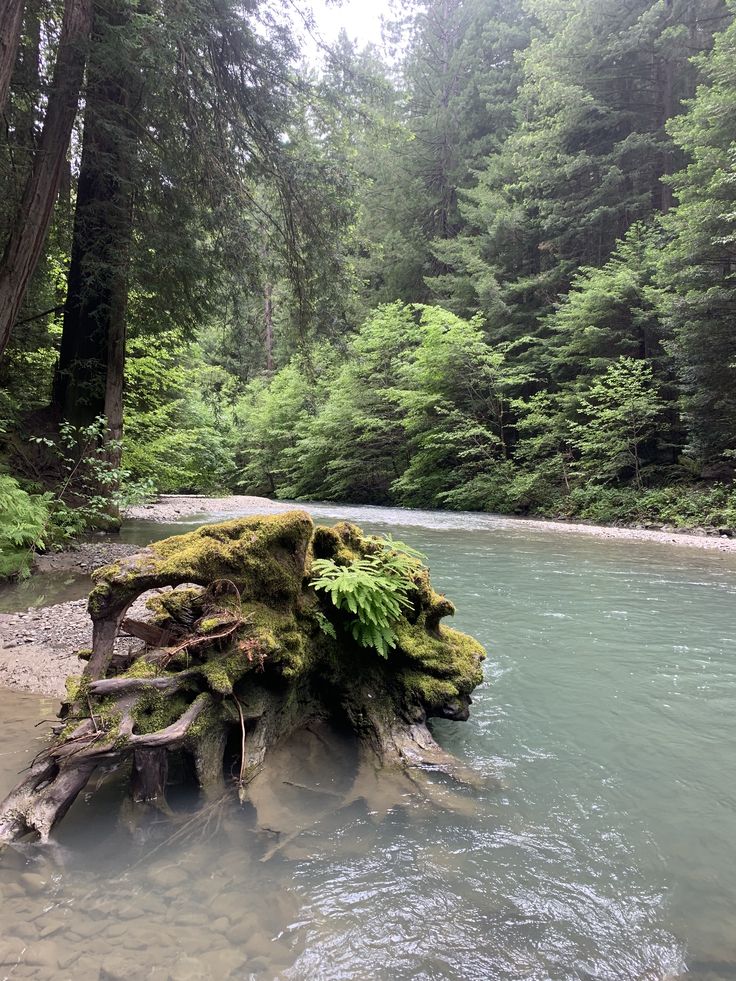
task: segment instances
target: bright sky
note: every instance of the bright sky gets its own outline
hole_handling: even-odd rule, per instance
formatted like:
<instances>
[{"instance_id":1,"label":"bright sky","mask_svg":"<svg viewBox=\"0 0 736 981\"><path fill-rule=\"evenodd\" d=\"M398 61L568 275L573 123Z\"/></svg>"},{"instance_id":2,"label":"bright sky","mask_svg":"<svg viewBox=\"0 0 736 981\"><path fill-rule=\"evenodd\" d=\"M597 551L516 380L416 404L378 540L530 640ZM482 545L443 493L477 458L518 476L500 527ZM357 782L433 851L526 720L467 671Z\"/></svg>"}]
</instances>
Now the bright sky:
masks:
<instances>
[{"instance_id":1,"label":"bright sky","mask_svg":"<svg viewBox=\"0 0 736 981\"><path fill-rule=\"evenodd\" d=\"M305 0L304 7L311 6L314 12L319 34L327 43L335 41L341 29L345 29L349 37L357 42L360 47L373 43L381 45L381 15L387 13L389 8L389 0L345 0L338 6L329 5L325 0Z\"/></svg>"}]
</instances>

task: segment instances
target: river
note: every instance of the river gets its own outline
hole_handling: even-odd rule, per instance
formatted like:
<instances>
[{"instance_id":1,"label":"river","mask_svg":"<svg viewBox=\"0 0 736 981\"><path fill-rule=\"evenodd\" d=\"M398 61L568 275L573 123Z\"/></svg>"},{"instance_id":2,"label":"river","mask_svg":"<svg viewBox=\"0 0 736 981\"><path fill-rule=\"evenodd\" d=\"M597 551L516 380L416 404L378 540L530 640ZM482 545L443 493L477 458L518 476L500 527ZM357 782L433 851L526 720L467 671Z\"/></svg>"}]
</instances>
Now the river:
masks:
<instances>
[{"instance_id":1,"label":"river","mask_svg":"<svg viewBox=\"0 0 736 981\"><path fill-rule=\"evenodd\" d=\"M132 815L120 807L121 785L102 776L100 791L79 801L59 828L53 850L27 846L0 857L0 977L149 978L418 979L640 981L680 977L708 981L736 978L736 728L733 707L736 690L736 554L498 527L482 516L315 506L316 516L352 518L368 531L391 531L429 556L434 585L458 603L457 625L487 645L486 683L476 692L469 723L438 723L434 729L442 744L488 776L488 788L449 813L412 806L374 814L360 801L342 808L341 796L354 774L351 752L339 733L325 732L292 747L274 770L274 828L257 827L250 809L227 800L201 814L184 789L172 794L173 816ZM50 701L1 690L0 792L6 790L44 732L33 724L54 712ZM128 540L142 542L173 530L136 521L123 530Z\"/></svg>"}]
</instances>

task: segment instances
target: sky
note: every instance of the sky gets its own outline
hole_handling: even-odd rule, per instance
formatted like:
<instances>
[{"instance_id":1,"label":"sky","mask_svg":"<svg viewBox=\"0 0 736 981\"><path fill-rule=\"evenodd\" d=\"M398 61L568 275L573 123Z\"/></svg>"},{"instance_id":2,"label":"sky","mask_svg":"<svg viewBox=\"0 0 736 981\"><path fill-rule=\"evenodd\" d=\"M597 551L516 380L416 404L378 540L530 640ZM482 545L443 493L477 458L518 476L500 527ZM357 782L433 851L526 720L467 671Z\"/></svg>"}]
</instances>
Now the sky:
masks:
<instances>
[{"instance_id":1,"label":"sky","mask_svg":"<svg viewBox=\"0 0 736 981\"><path fill-rule=\"evenodd\" d=\"M339 6L328 5L327 0L311 0L311 6L314 12L318 30L320 34L327 43L336 39L341 29L345 29L350 38L357 41L361 47L369 43L381 44L380 16L388 12L390 0L346 0Z\"/></svg>"}]
</instances>

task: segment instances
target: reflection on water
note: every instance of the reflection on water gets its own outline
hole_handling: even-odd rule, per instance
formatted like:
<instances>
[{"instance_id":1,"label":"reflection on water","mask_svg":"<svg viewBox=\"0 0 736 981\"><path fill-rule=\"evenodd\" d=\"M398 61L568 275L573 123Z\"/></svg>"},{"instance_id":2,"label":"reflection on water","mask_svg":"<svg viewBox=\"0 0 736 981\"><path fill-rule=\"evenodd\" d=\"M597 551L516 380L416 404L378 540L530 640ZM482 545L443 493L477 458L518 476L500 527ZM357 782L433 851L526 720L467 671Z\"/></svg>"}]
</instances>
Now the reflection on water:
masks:
<instances>
[{"instance_id":1,"label":"reflection on water","mask_svg":"<svg viewBox=\"0 0 736 981\"><path fill-rule=\"evenodd\" d=\"M82 598L88 594L91 584L91 577L79 573L59 572L34 573L28 580L10 584L0 584L0 613L13 613L32 608L44 607Z\"/></svg>"},{"instance_id":2,"label":"reflection on water","mask_svg":"<svg viewBox=\"0 0 736 981\"><path fill-rule=\"evenodd\" d=\"M488 645L487 684L476 693L470 723L438 723L435 730L443 744L486 774L502 774L503 790L487 790L460 812L436 812L411 801L385 815L349 795L355 764L350 743L333 731L310 733L282 751L257 793L258 812L229 798L201 809L180 787L171 794L173 816L128 811L114 780L77 804L58 832L56 851L12 850L0 858L0 977L97 978L104 962L106 978L422 978L649 981L680 976L706 981L736 977L736 789L731 778L736 749L732 704L736 691L735 556L678 548L495 528L484 520L458 527L455 516L395 514L389 520L409 519L400 536L429 555L435 584L459 602L458 624ZM29 696L1 693L0 789L6 789L39 733L32 725L51 706ZM375 509L349 515L370 530L386 530ZM320 508L320 514L340 516L348 510ZM145 523L127 530L145 537Z\"/></svg>"}]
</instances>

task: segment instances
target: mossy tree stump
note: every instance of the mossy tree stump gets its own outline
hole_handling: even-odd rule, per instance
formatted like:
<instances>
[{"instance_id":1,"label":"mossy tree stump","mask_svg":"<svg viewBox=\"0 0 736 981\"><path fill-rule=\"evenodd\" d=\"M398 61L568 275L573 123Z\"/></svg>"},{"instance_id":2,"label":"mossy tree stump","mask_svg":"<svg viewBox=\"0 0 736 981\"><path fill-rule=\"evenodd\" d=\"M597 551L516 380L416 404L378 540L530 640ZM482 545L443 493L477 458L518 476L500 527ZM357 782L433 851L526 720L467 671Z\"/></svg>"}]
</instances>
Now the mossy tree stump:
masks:
<instances>
[{"instance_id":1,"label":"mossy tree stump","mask_svg":"<svg viewBox=\"0 0 736 981\"><path fill-rule=\"evenodd\" d=\"M60 713L65 724L0 807L0 841L36 834L44 841L99 765L132 760L132 796L139 801L164 797L169 753L189 753L200 785L207 793L224 789L223 760L227 745L241 745L239 792L246 797L249 782L266 764L269 750L312 722L331 719L349 723L359 740L363 764L373 771L391 765L406 775L431 768L464 782L473 776L435 743L426 723L432 717L467 720L471 693L482 680L483 649L474 639L440 625L455 608L432 589L427 570L418 566L412 571L408 606L394 626L396 645L385 659L354 641L348 628L348 617L309 585L312 560L319 557L344 565L386 547L348 523L316 528L307 512L297 510L278 515L238 519L167 539L96 573L88 607L93 621L93 648L82 677L70 682L70 694ZM125 619L129 607L142 593L173 586L147 600L152 619L144 623ZM146 642L136 654L116 655L115 640L122 629Z\"/></svg>"}]
</instances>

